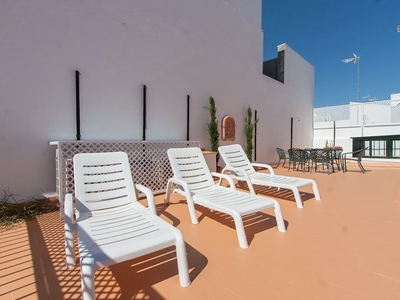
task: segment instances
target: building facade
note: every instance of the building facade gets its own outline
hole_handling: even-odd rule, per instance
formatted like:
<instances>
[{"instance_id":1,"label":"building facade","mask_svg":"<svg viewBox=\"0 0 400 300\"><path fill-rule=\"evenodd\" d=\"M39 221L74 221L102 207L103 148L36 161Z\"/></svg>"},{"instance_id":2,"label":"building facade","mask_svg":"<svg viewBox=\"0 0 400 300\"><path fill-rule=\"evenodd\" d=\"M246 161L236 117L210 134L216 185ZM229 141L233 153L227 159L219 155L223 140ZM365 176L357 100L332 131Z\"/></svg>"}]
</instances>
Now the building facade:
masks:
<instances>
[{"instance_id":1,"label":"building facade","mask_svg":"<svg viewBox=\"0 0 400 300\"><path fill-rule=\"evenodd\" d=\"M295 124L293 142L295 147L311 147L313 139L314 68L286 44L279 45L277 50L284 51L284 82L263 74L263 32L261 28L261 0L187 1L173 0L163 3L157 0L135 1L126 0L106 1L23 0L23 1L0 1L0 39L2 43L0 59L0 96L2 103L0 110L0 162L3 170L0 174L0 189L9 190L21 199L31 196L39 190L47 195L55 190L55 148L49 145L50 141L77 140L76 103L76 71L79 71L80 125L80 140L96 141L139 141L143 139L143 87L146 86L146 139L150 141L181 141L187 139L187 97L190 96L190 140L199 141L202 148L210 149L207 127L210 117L207 108L210 95L215 99L219 124L225 116L232 116L236 126L235 140L221 141L221 144L237 143L245 145L244 129L247 106L257 111L258 121L255 160L261 162L274 162L277 158L275 147L288 148L290 141L290 121L293 116L302 120Z\"/></svg>"},{"instance_id":2,"label":"building facade","mask_svg":"<svg viewBox=\"0 0 400 300\"><path fill-rule=\"evenodd\" d=\"M400 158L400 94L392 94L389 100L385 100L360 103L352 102L347 105L333 106L314 109L314 136L313 147L320 148L324 146L326 142L339 146L342 146L345 152L353 151L367 146L366 157L383 158L393 159Z\"/></svg>"}]
</instances>

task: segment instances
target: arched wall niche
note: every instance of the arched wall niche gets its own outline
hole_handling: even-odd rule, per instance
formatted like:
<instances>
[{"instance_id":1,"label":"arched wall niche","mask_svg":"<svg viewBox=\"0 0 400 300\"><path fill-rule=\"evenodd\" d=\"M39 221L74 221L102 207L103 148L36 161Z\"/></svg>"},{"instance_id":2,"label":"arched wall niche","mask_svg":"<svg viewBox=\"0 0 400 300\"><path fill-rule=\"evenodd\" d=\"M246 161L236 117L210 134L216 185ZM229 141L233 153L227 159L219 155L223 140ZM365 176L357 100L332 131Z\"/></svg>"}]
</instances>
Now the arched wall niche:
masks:
<instances>
[{"instance_id":1,"label":"arched wall niche","mask_svg":"<svg viewBox=\"0 0 400 300\"><path fill-rule=\"evenodd\" d=\"M222 121L222 140L225 141L234 141L235 139L235 121L233 117L229 116L225 116Z\"/></svg>"}]
</instances>

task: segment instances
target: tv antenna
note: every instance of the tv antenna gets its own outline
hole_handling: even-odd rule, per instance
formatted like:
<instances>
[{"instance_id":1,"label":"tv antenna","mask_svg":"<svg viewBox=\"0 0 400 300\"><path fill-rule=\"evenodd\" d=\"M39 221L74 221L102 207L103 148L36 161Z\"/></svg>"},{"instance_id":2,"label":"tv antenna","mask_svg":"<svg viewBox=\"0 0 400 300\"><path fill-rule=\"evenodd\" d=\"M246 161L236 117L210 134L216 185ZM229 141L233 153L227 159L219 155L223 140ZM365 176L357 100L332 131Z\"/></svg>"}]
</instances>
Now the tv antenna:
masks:
<instances>
[{"instance_id":1,"label":"tv antenna","mask_svg":"<svg viewBox=\"0 0 400 300\"><path fill-rule=\"evenodd\" d=\"M354 63L354 64L358 63L357 84L357 103L359 100L359 73L360 73L359 69L359 65L360 57L353 53L353 55L354 57L346 59L342 59L343 64L344 63L348 63L353 61Z\"/></svg>"},{"instance_id":2,"label":"tv antenna","mask_svg":"<svg viewBox=\"0 0 400 300\"><path fill-rule=\"evenodd\" d=\"M362 98L364 99L368 99L370 101L377 101L377 98L375 97L373 97L368 94Z\"/></svg>"}]
</instances>

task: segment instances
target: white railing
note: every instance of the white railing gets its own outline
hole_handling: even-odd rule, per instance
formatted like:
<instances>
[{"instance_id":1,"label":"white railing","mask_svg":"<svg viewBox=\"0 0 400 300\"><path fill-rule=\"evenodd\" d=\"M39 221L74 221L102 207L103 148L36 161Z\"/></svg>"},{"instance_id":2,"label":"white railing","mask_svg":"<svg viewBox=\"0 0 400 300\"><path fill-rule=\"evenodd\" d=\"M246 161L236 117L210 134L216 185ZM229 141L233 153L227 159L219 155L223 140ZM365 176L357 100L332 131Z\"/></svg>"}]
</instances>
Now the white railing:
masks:
<instances>
[{"instance_id":1,"label":"white railing","mask_svg":"<svg viewBox=\"0 0 400 300\"><path fill-rule=\"evenodd\" d=\"M345 105L333 106L317 108L314 109L314 128L319 126L322 123L336 121L336 125L352 126L353 125L384 124L389 124L400 123L400 100L385 100L383 101L378 101L362 103L352 103Z\"/></svg>"}]
</instances>

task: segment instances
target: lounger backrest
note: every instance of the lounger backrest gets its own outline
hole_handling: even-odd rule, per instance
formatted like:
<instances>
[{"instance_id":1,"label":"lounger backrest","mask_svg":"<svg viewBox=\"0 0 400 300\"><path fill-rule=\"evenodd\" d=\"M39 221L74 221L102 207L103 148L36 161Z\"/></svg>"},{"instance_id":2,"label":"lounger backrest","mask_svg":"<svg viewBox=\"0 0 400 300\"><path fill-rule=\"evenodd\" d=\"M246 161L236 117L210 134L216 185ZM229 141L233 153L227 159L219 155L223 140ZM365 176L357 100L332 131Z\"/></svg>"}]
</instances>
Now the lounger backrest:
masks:
<instances>
[{"instance_id":1,"label":"lounger backrest","mask_svg":"<svg viewBox=\"0 0 400 300\"><path fill-rule=\"evenodd\" d=\"M175 178L185 181L189 186L192 191L209 187L216 185L211 175L210 171L203 155L200 148L190 147L188 148L172 148L167 151L168 155Z\"/></svg>"},{"instance_id":2,"label":"lounger backrest","mask_svg":"<svg viewBox=\"0 0 400 300\"><path fill-rule=\"evenodd\" d=\"M128 157L126 153L122 152L111 152L107 153L84 153L76 154L73 159L74 165L75 192L76 204L76 208L78 212L95 211L124 206L137 200L132 178Z\"/></svg>"},{"instance_id":3,"label":"lounger backrest","mask_svg":"<svg viewBox=\"0 0 400 300\"><path fill-rule=\"evenodd\" d=\"M235 145L220 146L218 149L220 154L224 161L226 165L227 166L231 168L238 168L242 169L246 171L248 175L250 175L256 172L254 168L249 160L246 155L242 147L238 144L233 144Z\"/></svg>"}]
</instances>

